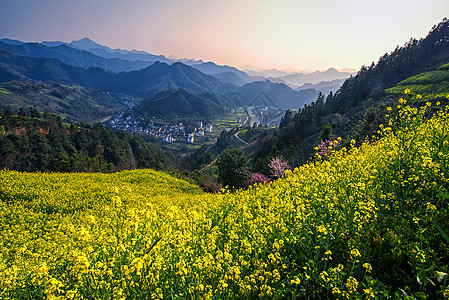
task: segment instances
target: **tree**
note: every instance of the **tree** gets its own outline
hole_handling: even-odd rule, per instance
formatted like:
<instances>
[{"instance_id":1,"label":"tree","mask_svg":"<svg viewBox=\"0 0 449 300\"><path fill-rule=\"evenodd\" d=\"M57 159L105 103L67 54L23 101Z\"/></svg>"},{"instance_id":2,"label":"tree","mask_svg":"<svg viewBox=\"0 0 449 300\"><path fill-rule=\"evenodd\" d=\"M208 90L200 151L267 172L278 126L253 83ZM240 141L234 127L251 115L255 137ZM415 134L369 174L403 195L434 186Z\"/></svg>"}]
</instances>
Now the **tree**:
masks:
<instances>
[{"instance_id":1,"label":"tree","mask_svg":"<svg viewBox=\"0 0 449 300\"><path fill-rule=\"evenodd\" d=\"M6 118L8 118L12 116L13 114L11 107L8 106L4 112L3 116Z\"/></svg>"},{"instance_id":2,"label":"tree","mask_svg":"<svg viewBox=\"0 0 449 300\"><path fill-rule=\"evenodd\" d=\"M18 116L21 117L28 117L28 116L24 108L22 107L21 107L18 112Z\"/></svg>"},{"instance_id":3,"label":"tree","mask_svg":"<svg viewBox=\"0 0 449 300\"><path fill-rule=\"evenodd\" d=\"M34 106L29 108L30 110L30 117L33 118L39 118L41 117L40 113L36 107L35 104Z\"/></svg>"},{"instance_id":4,"label":"tree","mask_svg":"<svg viewBox=\"0 0 449 300\"><path fill-rule=\"evenodd\" d=\"M248 158L244 155L243 150L228 150L224 152L218 159L217 163L219 178L223 185L228 187L232 189L244 188L248 186L250 182L251 178L251 174L249 168L249 162Z\"/></svg>"},{"instance_id":5,"label":"tree","mask_svg":"<svg viewBox=\"0 0 449 300\"><path fill-rule=\"evenodd\" d=\"M269 166L270 170L270 175L274 178L276 179L282 177L287 169L290 169L290 167L288 163L282 156L280 156L273 158L270 162Z\"/></svg>"},{"instance_id":6,"label":"tree","mask_svg":"<svg viewBox=\"0 0 449 300\"><path fill-rule=\"evenodd\" d=\"M288 110L285 113L285 114L281 119L280 123L279 128L283 128L287 126L290 123L292 119L292 111Z\"/></svg>"},{"instance_id":7,"label":"tree","mask_svg":"<svg viewBox=\"0 0 449 300\"><path fill-rule=\"evenodd\" d=\"M332 139L333 136L332 131L332 126L329 124L325 124L322 128L319 135L319 139L320 141L324 141Z\"/></svg>"}]
</instances>

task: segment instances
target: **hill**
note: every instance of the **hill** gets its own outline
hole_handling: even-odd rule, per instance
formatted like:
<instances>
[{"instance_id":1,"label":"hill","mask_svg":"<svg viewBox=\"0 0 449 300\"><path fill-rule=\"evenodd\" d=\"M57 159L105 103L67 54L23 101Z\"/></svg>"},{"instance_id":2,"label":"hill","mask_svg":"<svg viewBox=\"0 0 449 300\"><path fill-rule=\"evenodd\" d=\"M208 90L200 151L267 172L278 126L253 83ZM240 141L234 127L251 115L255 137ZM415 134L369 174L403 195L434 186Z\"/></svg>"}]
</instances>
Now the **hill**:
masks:
<instances>
[{"instance_id":1,"label":"hill","mask_svg":"<svg viewBox=\"0 0 449 300\"><path fill-rule=\"evenodd\" d=\"M449 64L445 64L432 71L422 73L408 78L398 83L396 86L386 90L386 93L396 98L405 97L404 91L409 90L414 95L420 95L422 98L414 100L423 103L430 101L435 102L437 101L446 102L449 96Z\"/></svg>"},{"instance_id":2,"label":"hill","mask_svg":"<svg viewBox=\"0 0 449 300\"><path fill-rule=\"evenodd\" d=\"M145 99L137 106L133 107L133 114L138 117L143 117L149 119L153 117L163 118L186 117L190 118L195 117L204 117L209 118L217 114L224 112L224 105L219 98L212 98L208 94L198 95L190 93L182 89L173 89L160 92L147 99Z\"/></svg>"},{"instance_id":3,"label":"hill","mask_svg":"<svg viewBox=\"0 0 449 300\"><path fill-rule=\"evenodd\" d=\"M220 79L226 79L222 82L232 82L230 83L239 82L235 85L242 85L255 80L250 76L244 72L232 67L224 65L225 66L219 66L212 62L206 62L208 63L203 63L191 65L195 68L206 74L210 75L215 76ZM227 79L224 74L228 74L231 73L237 76L239 76L229 81Z\"/></svg>"},{"instance_id":4,"label":"hill","mask_svg":"<svg viewBox=\"0 0 449 300\"><path fill-rule=\"evenodd\" d=\"M297 109L314 101L320 92L312 89L310 90L295 91L286 85L281 83L276 83L266 80L264 81L260 81L248 83L238 88L234 91L227 93L227 95L242 106L246 106L250 103L263 92L272 99L274 103L282 109ZM269 102L268 106L273 106Z\"/></svg>"},{"instance_id":5,"label":"hill","mask_svg":"<svg viewBox=\"0 0 449 300\"><path fill-rule=\"evenodd\" d=\"M47 111L61 117L67 122L99 122L104 118L118 113L126 107L120 99L112 96L79 86L70 86L61 84L54 82L41 83L29 81L12 81L8 82L0 83L0 104L4 107L9 107L17 112L20 108L27 108L35 106L39 112Z\"/></svg>"},{"instance_id":6,"label":"hill","mask_svg":"<svg viewBox=\"0 0 449 300\"><path fill-rule=\"evenodd\" d=\"M18 116L10 115L5 111L4 116L0 118L0 169L6 169L24 171L83 172L109 172L136 168L173 169L175 164L170 160L168 152L163 151L155 141L147 142L137 137L118 132L114 132L100 124L91 125L84 123L76 125L69 125L62 123L61 119L47 112L42 115L33 111L33 118L20 114Z\"/></svg>"},{"instance_id":7,"label":"hill","mask_svg":"<svg viewBox=\"0 0 449 300\"><path fill-rule=\"evenodd\" d=\"M411 107L402 107L398 124L382 129L382 138L371 144L346 148L287 173L285 177L269 184L259 185L233 193L204 194L198 188L164 173L147 170L130 171L107 174L43 174L0 171L0 227L2 231L0 266L0 295L4 298L46 297L85 298L207 298L318 299L344 297L350 299L386 299L407 297L435 299L448 296L449 232L448 174L449 170L449 111L441 112L427 122L422 121L426 108L416 115L411 114Z\"/></svg>"}]
</instances>

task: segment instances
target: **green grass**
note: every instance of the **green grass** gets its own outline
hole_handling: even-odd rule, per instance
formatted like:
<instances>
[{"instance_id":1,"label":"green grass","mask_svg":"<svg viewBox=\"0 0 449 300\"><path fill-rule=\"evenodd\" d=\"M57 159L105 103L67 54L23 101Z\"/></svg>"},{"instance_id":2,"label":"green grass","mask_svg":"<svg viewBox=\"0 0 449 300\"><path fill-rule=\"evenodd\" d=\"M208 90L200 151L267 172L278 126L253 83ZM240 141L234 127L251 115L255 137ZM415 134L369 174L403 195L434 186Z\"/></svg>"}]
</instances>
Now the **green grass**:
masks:
<instances>
[{"instance_id":1,"label":"green grass","mask_svg":"<svg viewBox=\"0 0 449 300\"><path fill-rule=\"evenodd\" d=\"M415 97L411 98L412 103L416 102L437 101L445 101L449 96L449 63L440 67L436 70L423 73L411 77L404 80L394 87L386 90L386 92L396 98L405 97L405 90L410 90L410 94Z\"/></svg>"},{"instance_id":2,"label":"green grass","mask_svg":"<svg viewBox=\"0 0 449 300\"><path fill-rule=\"evenodd\" d=\"M11 92L2 88L0 88L0 93L7 94L13 94Z\"/></svg>"}]
</instances>

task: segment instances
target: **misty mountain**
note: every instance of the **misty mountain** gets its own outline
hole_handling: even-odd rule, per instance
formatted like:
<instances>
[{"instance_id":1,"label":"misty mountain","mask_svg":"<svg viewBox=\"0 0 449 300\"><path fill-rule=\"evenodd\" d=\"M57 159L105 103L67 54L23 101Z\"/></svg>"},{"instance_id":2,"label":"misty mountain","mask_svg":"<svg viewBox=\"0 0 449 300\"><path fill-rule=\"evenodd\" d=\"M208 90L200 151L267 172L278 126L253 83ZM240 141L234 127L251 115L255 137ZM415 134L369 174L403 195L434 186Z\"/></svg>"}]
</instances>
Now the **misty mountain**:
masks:
<instances>
[{"instance_id":1,"label":"misty mountain","mask_svg":"<svg viewBox=\"0 0 449 300\"><path fill-rule=\"evenodd\" d=\"M325 95L327 95L331 92L335 94L335 93L341 86L346 79L334 79L336 80L328 81L323 81L316 84L308 83L305 84L295 89L297 90L312 89L313 89L317 90L321 92Z\"/></svg>"},{"instance_id":2,"label":"misty mountain","mask_svg":"<svg viewBox=\"0 0 449 300\"><path fill-rule=\"evenodd\" d=\"M106 46L99 44L88 38L81 38L83 39L71 41L68 45L70 45L72 47L84 50L92 49L96 48L101 49L108 51L114 52L112 49Z\"/></svg>"},{"instance_id":3,"label":"misty mountain","mask_svg":"<svg viewBox=\"0 0 449 300\"><path fill-rule=\"evenodd\" d=\"M36 80L45 82L46 81L53 81L61 83L72 83L81 81L82 76L87 73L88 70L66 64L56 59L46 58L40 58L20 56L6 51L0 50L0 82L5 82L15 80Z\"/></svg>"},{"instance_id":4,"label":"misty mountain","mask_svg":"<svg viewBox=\"0 0 449 300\"><path fill-rule=\"evenodd\" d=\"M313 89L297 91L282 83L276 83L266 80L264 81L260 81L244 84L246 85L240 87L235 91L227 93L228 96L240 105L245 106L249 105L254 100L263 92L279 107L282 109L297 109L302 108L305 104L309 104L317 99L319 92ZM268 99L267 106L273 106Z\"/></svg>"},{"instance_id":5,"label":"misty mountain","mask_svg":"<svg viewBox=\"0 0 449 300\"><path fill-rule=\"evenodd\" d=\"M350 77L353 73L345 72L340 72L333 68L331 68L323 72L319 71L308 73L295 73L279 77L283 80L289 85L294 88L301 86L307 83L317 84L323 81L330 81L338 79L345 79Z\"/></svg>"},{"instance_id":6,"label":"misty mountain","mask_svg":"<svg viewBox=\"0 0 449 300\"><path fill-rule=\"evenodd\" d=\"M113 49L107 46L102 45L95 42L88 38L84 38L79 40L70 42L68 46L84 50L92 53L98 56L105 58L112 59L112 58L125 60L132 61L148 61L153 62L157 61L170 63L174 61L168 59L162 55L155 55L142 51L133 50Z\"/></svg>"},{"instance_id":7,"label":"misty mountain","mask_svg":"<svg viewBox=\"0 0 449 300\"><path fill-rule=\"evenodd\" d=\"M20 56L4 51L0 51L0 81L23 80L53 81L65 84L75 84L95 89L100 91L122 93L139 97L152 95L162 90L173 88L182 88L195 93L215 92L220 93L234 89L233 85L223 83L216 78L212 76L205 74L194 68L181 63L177 63L170 65L158 62L144 69L136 71L116 73L109 72L99 68L92 68L86 69L66 64L58 60L50 58L40 58Z\"/></svg>"},{"instance_id":8,"label":"misty mountain","mask_svg":"<svg viewBox=\"0 0 449 300\"><path fill-rule=\"evenodd\" d=\"M156 62L156 63L142 70L125 73L125 72L120 73L113 79L114 86L107 85L111 91L120 91L134 95L151 95L168 88L181 88L197 94L208 92L221 93L236 88L232 85L224 83L212 76L205 74L194 68L181 63L175 63L171 65L164 63Z\"/></svg>"},{"instance_id":9,"label":"misty mountain","mask_svg":"<svg viewBox=\"0 0 449 300\"><path fill-rule=\"evenodd\" d=\"M256 77L263 77L267 78L271 77L276 78L282 77L293 73L289 72L288 72L281 70L275 69L271 69L269 70L256 70L258 71L250 70L244 70L248 75Z\"/></svg>"},{"instance_id":10,"label":"misty mountain","mask_svg":"<svg viewBox=\"0 0 449 300\"><path fill-rule=\"evenodd\" d=\"M2 38L1 40L0 38L0 42L10 45L21 45L25 43L17 40L15 40L6 38Z\"/></svg>"},{"instance_id":11,"label":"misty mountain","mask_svg":"<svg viewBox=\"0 0 449 300\"><path fill-rule=\"evenodd\" d=\"M284 71L276 69L264 70L252 71L248 70L244 71L249 75L255 80L260 80L267 79L273 82L284 83L292 88L297 90L301 87L306 84L318 84L322 82L328 81L339 80L348 78L355 73L351 72L346 72L338 71L333 68L331 68L325 71L317 71L310 73L303 73L299 72L295 73L291 73ZM307 85L306 89L307 88L313 88L315 87Z\"/></svg>"},{"instance_id":12,"label":"misty mountain","mask_svg":"<svg viewBox=\"0 0 449 300\"><path fill-rule=\"evenodd\" d=\"M240 76L233 72L220 72L222 73L217 73L212 75L221 81L225 83L229 83L234 85L237 86L241 86L247 83L248 82L240 77Z\"/></svg>"},{"instance_id":13,"label":"misty mountain","mask_svg":"<svg viewBox=\"0 0 449 300\"><path fill-rule=\"evenodd\" d=\"M95 55L87 51L73 48L67 45L63 44L56 46L49 47L42 44L34 43L23 43L19 45L7 44L0 42L0 49L11 52L18 55L33 57L55 58L67 64L85 68L96 67L115 72L138 70L142 69L154 63L154 61L131 61L114 58L108 59ZM57 44L58 42L53 43Z\"/></svg>"},{"instance_id":14,"label":"misty mountain","mask_svg":"<svg viewBox=\"0 0 449 300\"><path fill-rule=\"evenodd\" d=\"M68 45L67 43L60 41L44 41L39 44L49 47L54 47L64 45ZM81 50L80 48L79 50Z\"/></svg>"},{"instance_id":15,"label":"misty mountain","mask_svg":"<svg viewBox=\"0 0 449 300\"><path fill-rule=\"evenodd\" d=\"M207 63L195 64L191 66L195 68L206 74L210 75L214 75L220 73L226 72L230 72L234 73L240 77L247 82L253 81L252 80L252 79L249 75L244 72L237 69L237 68L224 65L221 66L216 64L212 62L205 62Z\"/></svg>"}]
</instances>

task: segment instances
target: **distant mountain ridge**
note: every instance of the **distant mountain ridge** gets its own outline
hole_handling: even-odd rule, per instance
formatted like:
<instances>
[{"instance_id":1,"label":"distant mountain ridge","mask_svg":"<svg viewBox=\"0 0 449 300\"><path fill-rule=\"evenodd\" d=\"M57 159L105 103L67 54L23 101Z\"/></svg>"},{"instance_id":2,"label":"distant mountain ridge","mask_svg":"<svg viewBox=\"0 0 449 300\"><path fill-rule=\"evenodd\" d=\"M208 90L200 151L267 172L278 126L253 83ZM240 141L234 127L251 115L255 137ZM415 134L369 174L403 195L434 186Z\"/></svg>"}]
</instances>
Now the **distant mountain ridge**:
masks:
<instances>
[{"instance_id":1,"label":"distant mountain ridge","mask_svg":"<svg viewBox=\"0 0 449 300\"><path fill-rule=\"evenodd\" d=\"M208 75L212 75L225 83L229 83L238 86L242 86L247 83L258 81L263 81L267 79L274 83L283 83L295 89L307 84L318 84L321 88L322 92L335 91L336 86L329 87L326 82L338 79L345 79L354 73L338 71L332 68L325 71L318 71L311 73L291 73L276 69L256 71L242 71L234 67L223 65L218 65L212 62L204 62L201 60L170 58L160 55L151 54L144 51L133 50L113 49L107 46L102 45L88 38L83 38L79 40L75 40L69 43L60 41L44 41L40 43L27 43L16 40L4 38L0 40L0 49L8 51L20 55L38 57L56 58L68 64L84 68L97 67L114 72L126 72L143 69L157 61L172 64L176 62L181 62L195 68ZM312 85L308 85L304 88L314 88Z\"/></svg>"},{"instance_id":2,"label":"distant mountain ridge","mask_svg":"<svg viewBox=\"0 0 449 300\"><path fill-rule=\"evenodd\" d=\"M310 83L306 83L296 89L296 90L313 89L317 90L321 92L325 95L327 95L331 92L334 94L341 86L345 81L347 79L334 79L336 80L327 81L323 81L316 84Z\"/></svg>"},{"instance_id":3,"label":"distant mountain ridge","mask_svg":"<svg viewBox=\"0 0 449 300\"><path fill-rule=\"evenodd\" d=\"M333 68L331 68L323 72L317 71L310 73L295 73L280 77L288 84L296 88L307 83L316 84L325 81L330 81L338 79L346 79L350 77L353 73L344 72L340 72Z\"/></svg>"},{"instance_id":4,"label":"distant mountain ridge","mask_svg":"<svg viewBox=\"0 0 449 300\"><path fill-rule=\"evenodd\" d=\"M110 71L118 73L124 71L140 70L154 63L157 60L151 61L136 61L124 60L116 58L104 58L87 51L71 47L66 44L57 45L49 47L42 44L34 43L10 44L0 41L0 49L19 55L25 56L47 58L54 58L71 65L84 68L97 67Z\"/></svg>"},{"instance_id":5,"label":"distant mountain ridge","mask_svg":"<svg viewBox=\"0 0 449 300\"><path fill-rule=\"evenodd\" d=\"M172 63L176 61L169 59L162 55L156 55L152 54L142 51L133 50L113 49L107 46L101 45L87 38L84 38L79 40L68 43L69 46L87 51L104 58L115 58L132 61L136 60L141 61L150 61L152 62L159 61L161 62Z\"/></svg>"},{"instance_id":6,"label":"distant mountain ridge","mask_svg":"<svg viewBox=\"0 0 449 300\"><path fill-rule=\"evenodd\" d=\"M212 62L205 63L201 60L181 59L167 58L162 55L154 55L143 51L115 49L101 45L87 38L68 43L59 41L45 41L41 43L25 43L20 41L8 39L0 39L0 49L25 56L55 58L72 65L85 68L94 67L99 67L109 71L118 72L126 72L143 69L157 61L172 64L176 62L180 62L192 66L206 74L218 77L223 81L237 85L242 85L248 82L257 80L259 78L253 78L244 72L232 67L224 65L220 66ZM228 75L232 73L235 75Z\"/></svg>"},{"instance_id":7,"label":"distant mountain ridge","mask_svg":"<svg viewBox=\"0 0 449 300\"><path fill-rule=\"evenodd\" d=\"M254 71L245 70L245 72L254 78L266 78L273 82L285 83L294 89L298 89L302 86L308 84L321 84L326 87L326 82L337 80L343 80L348 78L352 75L356 75L356 72L339 71L333 68L329 68L328 70L324 71L317 71L309 73L301 72L288 72L280 70L275 69Z\"/></svg>"},{"instance_id":8,"label":"distant mountain ridge","mask_svg":"<svg viewBox=\"0 0 449 300\"><path fill-rule=\"evenodd\" d=\"M171 105L162 105L169 110L176 111L173 100L179 96L179 104L185 103L186 99L194 99L192 103L203 103L203 108L190 104L185 106L190 115L196 115L189 108L196 107L201 112L210 112L213 107L217 112L222 111L223 107L244 106L250 103L252 99L262 92L273 98L282 109L297 109L315 100L318 94L317 90L295 91L288 86L280 79L274 79L280 83L274 83L266 80L262 77L259 81L234 67L207 62L194 63L190 66L179 62L171 62L126 60L119 58L107 58L93 54L92 50L106 54L129 58L135 56L158 57L141 51L114 49L99 44L86 38L68 43L58 41L37 43L29 43L8 39L0 39L0 83L13 80L46 82L51 81L67 85L75 85L103 92L108 92L150 99L156 95ZM162 98L161 93L167 94Z\"/></svg>"}]
</instances>

